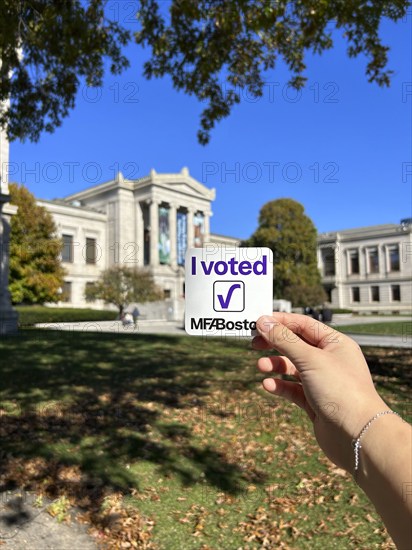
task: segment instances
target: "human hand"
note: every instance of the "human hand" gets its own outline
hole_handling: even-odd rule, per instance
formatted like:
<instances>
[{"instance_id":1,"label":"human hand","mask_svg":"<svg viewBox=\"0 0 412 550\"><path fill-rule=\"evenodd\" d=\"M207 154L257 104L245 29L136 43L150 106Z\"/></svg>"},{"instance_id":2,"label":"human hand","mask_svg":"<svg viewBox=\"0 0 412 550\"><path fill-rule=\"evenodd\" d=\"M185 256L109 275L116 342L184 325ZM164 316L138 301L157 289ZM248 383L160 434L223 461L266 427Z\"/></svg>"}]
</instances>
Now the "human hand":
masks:
<instances>
[{"instance_id":1,"label":"human hand","mask_svg":"<svg viewBox=\"0 0 412 550\"><path fill-rule=\"evenodd\" d=\"M376 391L366 361L358 344L349 337L318 321L304 315L283 313L274 313L272 317L264 316L257 321L257 329L260 334L253 339L253 347L258 350L276 349L282 356L263 357L258 360L258 368L262 373L286 374L295 377L296 381L288 381L277 378L265 378L262 385L268 392L285 398L303 408L313 422L315 435L320 446L327 456L337 465L349 471L353 471L353 449L351 444L365 424L378 412L388 408Z\"/></svg>"}]
</instances>

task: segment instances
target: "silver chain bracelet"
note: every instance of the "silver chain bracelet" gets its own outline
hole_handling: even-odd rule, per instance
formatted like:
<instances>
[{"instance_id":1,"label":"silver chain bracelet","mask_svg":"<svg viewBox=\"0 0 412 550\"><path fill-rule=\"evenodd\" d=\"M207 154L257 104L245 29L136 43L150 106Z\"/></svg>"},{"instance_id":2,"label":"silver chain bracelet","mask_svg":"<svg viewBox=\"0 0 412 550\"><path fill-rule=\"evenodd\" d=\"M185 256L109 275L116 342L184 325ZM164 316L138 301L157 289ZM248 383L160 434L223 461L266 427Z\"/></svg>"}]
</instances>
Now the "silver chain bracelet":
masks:
<instances>
[{"instance_id":1,"label":"silver chain bracelet","mask_svg":"<svg viewBox=\"0 0 412 550\"><path fill-rule=\"evenodd\" d=\"M365 433L373 422L375 420L380 417L388 414L392 414L396 415L401 418L401 416L396 412L391 410L387 410L378 413L372 418L368 422L362 429L358 437L352 440L352 444L354 448L355 458L354 476L356 480L356 475L359 468L359 464L360 462L359 457L360 449L362 448L361 444L361 440Z\"/></svg>"}]
</instances>

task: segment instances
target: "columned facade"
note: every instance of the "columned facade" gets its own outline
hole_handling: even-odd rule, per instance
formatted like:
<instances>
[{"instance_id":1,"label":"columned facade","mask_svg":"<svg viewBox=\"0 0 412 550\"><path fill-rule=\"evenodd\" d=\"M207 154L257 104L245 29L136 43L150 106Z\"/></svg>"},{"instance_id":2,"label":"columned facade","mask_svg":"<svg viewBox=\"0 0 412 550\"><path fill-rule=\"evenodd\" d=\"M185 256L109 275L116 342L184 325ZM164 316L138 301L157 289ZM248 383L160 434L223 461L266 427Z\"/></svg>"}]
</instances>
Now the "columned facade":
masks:
<instances>
[{"instance_id":1,"label":"columned facade","mask_svg":"<svg viewBox=\"0 0 412 550\"><path fill-rule=\"evenodd\" d=\"M114 180L99 185L69 196L59 201L40 201L56 218L58 202L60 208L66 208L68 221L60 220L59 231L64 235L68 230L63 227L74 225L68 218L77 212L86 212L100 222L99 231L105 235L99 238L103 252L98 271L119 263L131 266L142 267L151 271L156 282L163 291L165 300L170 304L171 316L175 318L180 316L176 312L181 312L184 302L184 260L186 249L190 247L199 247L211 241L210 228L211 204L215 197L215 189L210 189L191 177L187 168L183 168L178 174L159 174L153 169L148 176L135 180L126 180L120 172ZM78 282L77 291L73 293L73 305L86 305L81 300L82 285ZM65 261L64 266L68 274L68 283L72 273L79 269L83 270L84 266L77 266ZM83 286L97 278L98 272L95 277L83 282Z\"/></svg>"}]
</instances>

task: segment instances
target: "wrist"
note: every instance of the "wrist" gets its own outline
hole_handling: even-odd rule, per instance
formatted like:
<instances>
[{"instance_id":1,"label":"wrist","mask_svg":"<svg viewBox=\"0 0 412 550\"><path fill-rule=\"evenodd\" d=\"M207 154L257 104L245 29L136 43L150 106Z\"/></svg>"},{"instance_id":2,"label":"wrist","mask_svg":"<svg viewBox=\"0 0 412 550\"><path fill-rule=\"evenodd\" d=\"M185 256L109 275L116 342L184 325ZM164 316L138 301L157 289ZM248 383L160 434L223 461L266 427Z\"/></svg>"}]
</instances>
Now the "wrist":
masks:
<instances>
[{"instance_id":1,"label":"wrist","mask_svg":"<svg viewBox=\"0 0 412 550\"><path fill-rule=\"evenodd\" d=\"M412 533L410 529L410 520L412 513L412 502L408 495L408 489L412 482L412 426L395 414L387 414L376 419L370 426L364 436L360 457L359 471L356 480L358 484L373 503L398 548L412 548Z\"/></svg>"},{"instance_id":2,"label":"wrist","mask_svg":"<svg viewBox=\"0 0 412 550\"><path fill-rule=\"evenodd\" d=\"M366 429L361 438L361 443L358 453L358 459L357 470L355 470L356 464L356 454L354 449L353 458L353 464L351 472L354 476L357 483L365 490L371 478L377 475L385 475L386 472L397 467L397 462L403 457L396 453L387 453L388 448L399 445L399 442L403 441L407 433L410 432L410 426L397 414L378 414L386 411L390 411L389 406L385 408L381 409L365 424ZM374 420L367 426L372 419Z\"/></svg>"},{"instance_id":3,"label":"wrist","mask_svg":"<svg viewBox=\"0 0 412 550\"><path fill-rule=\"evenodd\" d=\"M371 419L378 413L390 409L390 408L376 392L376 395L370 397L366 402L362 400L357 407L355 404L352 405L350 413L348 415L348 421L346 425L346 436L352 441L358 438L362 430Z\"/></svg>"}]
</instances>

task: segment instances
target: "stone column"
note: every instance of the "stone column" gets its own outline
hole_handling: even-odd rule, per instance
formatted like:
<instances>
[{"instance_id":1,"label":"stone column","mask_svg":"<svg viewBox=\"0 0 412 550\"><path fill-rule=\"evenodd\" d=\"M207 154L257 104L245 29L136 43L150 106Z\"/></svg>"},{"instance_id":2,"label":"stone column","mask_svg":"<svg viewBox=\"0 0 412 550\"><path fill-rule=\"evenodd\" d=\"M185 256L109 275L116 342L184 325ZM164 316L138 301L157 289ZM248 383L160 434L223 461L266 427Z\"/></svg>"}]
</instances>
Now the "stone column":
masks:
<instances>
[{"instance_id":1,"label":"stone column","mask_svg":"<svg viewBox=\"0 0 412 550\"><path fill-rule=\"evenodd\" d=\"M369 272L368 265L367 250L365 246L363 246L358 248L359 268L359 278L362 280L366 279L366 276Z\"/></svg>"},{"instance_id":2,"label":"stone column","mask_svg":"<svg viewBox=\"0 0 412 550\"><path fill-rule=\"evenodd\" d=\"M342 308L347 304L345 304L343 288L343 281L347 279L347 276L344 270L345 269L344 262L345 255L343 251L339 233L336 234L335 253L335 282L337 289L338 303L336 304L338 308Z\"/></svg>"},{"instance_id":3,"label":"stone column","mask_svg":"<svg viewBox=\"0 0 412 550\"><path fill-rule=\"evenodd\" d=\"M324 271L324 267L322 254L322 250L318 245L317 250L317 267L321 274L321 277L323 277Z\"/></svg>"},{"instance_id":4,"label":"stone column","mask_svg":"<svg viewBox=\"0 0 412 550\"><path fill-rule=\"evenodd\" d=\"M193 220L195 209L191 207L188 208L187 219L187 225L188 223L187 232L187 247L189 248L193 248L194 246L194 220Z\"/></svg>"},{"instance_id":5,"label":"stone column","mask_svg":"<svg viewBox=\"0 0 412 550\"><path fill-rule=\"evenodd\" d=\"M379 265L379 274L380 278L384 278L386 274L386 245L382 244L378 245Z\"/></svg>"},{"instance_id":6,"label":"stone column","mask_svg":"<svg viewBox=\"0 0 412 550\"><path fill-rule=\"evenodd\" d=\"M10 217L4 214L4 205L9 201L9 196L2 193L0 195L0 335L10 334L17 331L18 321L18 314L12 309L10 294L8 290L9 266L9 252L10 230Z\"/></svg>"},{"instance_id":7,"label":"stone column","mask_svg":"<svg viewBox=\"0 0 412 550\"><path fill-rule=\"evenodd\" d=\"M136 233L137 259L138 259L137 266L141 268L144 264L144 225L142 208L140 202L137 200L135 204L136 212Z\"/></svg>"},{"instance_id":8,"label":"stone column","mask_svg":"<svg viewBox=\"0 0 412 550\"><path fill-rule=\"evenodd\" d=\"M10 217L16 208L8 206L9 213L5 214L5 206L9 201L8 177L9 155L9 144L5 130L0 129L0 335L17 332L17 324L18 317L11 304L10 294L8 290L9 266Z\"/></svg>"},{"instance_id":9,"label":"stone column","mask_svg":"<svg viewBox=\"0 0 412 550\"><path fill-rule=\"evenodd\" d=\"M150 205L150 266L155 267L159 265L159 251L158 247L159 237L159 215L158 211L159 207L159 201L153 199Z\"/></svg>"},{"instance_id":10,"label":"stone column","mask_svg":"<svg viewBox=\"0 0 412 550\"><path fill-rule=\"evenodd\" d=\"M176 221L177 213L177 207L175 203L170 203L169 214L169 221L170 243L170 264L172 268L177 268L177 219Z\"/></svg>"},{"instance_id":11,"label":"stone column","mask_svg":"<svg viewBox=\"0 0 412 550\"><path fill-rule=\"evenodd\" d=\"M210 238L210 218L212 214L210 211L205 211L204 214L204 243L209 242Z\"/></svg>"}]
</instances>

